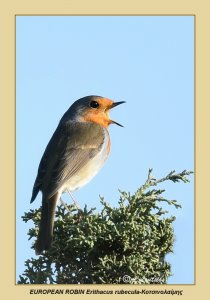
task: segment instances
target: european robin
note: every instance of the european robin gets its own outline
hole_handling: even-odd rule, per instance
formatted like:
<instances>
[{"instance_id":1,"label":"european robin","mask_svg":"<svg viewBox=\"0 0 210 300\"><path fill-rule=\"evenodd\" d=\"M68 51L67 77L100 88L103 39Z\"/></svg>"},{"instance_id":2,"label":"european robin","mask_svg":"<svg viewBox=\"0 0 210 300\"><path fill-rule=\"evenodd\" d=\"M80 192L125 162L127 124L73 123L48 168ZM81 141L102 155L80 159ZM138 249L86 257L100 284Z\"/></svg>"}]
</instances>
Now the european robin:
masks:
<instances>
[{"instance_id":1,"label":"european robin","mask_svg":"<svg viewBox=\"0 0 210 300\"><path fill-rule=\"evenodd\" d=\"M80 188L91 180L99 171L108 157L110 150L110 138L108 130L108 125L113 124L123 126L109 118L109 110L125 101L115 102L109 99L99 96L87 96L74 102L62 117L46 148L39 165L38 172L33 188L31 202L33 202L40 190L42 193L42 202L41 219L38 236L35 246L36 254L40 254L44 250L49 249L52 241L53 235L54 218L57 202L60 198L62 193L68 191L72 192Z\"/></svg>"}]
</instances>

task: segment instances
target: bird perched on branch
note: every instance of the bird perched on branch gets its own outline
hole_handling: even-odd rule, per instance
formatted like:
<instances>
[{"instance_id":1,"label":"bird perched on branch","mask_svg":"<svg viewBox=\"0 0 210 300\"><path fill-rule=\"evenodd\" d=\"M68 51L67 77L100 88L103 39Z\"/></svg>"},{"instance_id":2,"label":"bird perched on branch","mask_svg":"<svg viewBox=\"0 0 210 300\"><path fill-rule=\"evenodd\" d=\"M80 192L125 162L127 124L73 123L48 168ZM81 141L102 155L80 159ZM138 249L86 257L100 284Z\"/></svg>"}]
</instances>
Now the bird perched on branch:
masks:
<instances>
[{"instance_id":1,"label":"bird perched on branch","mask_svg":"<svg viewBox=\"0 0 210 300\"><path fill-rule=\"evenodd\" d=\"M124 102L115 102L109 99L99 96L87 96L74 102L61 119L57 127L46 148L39 165L38 172L33 188L31 202L33 202L40 190L42 193L42 202L41 219L38 236L35 246L36 254L40 254L44 250L49 249L52 241L53 234L54 218L57 202L60 198L62 193L67 191L72 192L80 188L91 180L99 171L108 157L110 150L110 138L108 130L108 125L113 124L123 126L109 118L109 110Z\"/></svg>"}]
</instances>

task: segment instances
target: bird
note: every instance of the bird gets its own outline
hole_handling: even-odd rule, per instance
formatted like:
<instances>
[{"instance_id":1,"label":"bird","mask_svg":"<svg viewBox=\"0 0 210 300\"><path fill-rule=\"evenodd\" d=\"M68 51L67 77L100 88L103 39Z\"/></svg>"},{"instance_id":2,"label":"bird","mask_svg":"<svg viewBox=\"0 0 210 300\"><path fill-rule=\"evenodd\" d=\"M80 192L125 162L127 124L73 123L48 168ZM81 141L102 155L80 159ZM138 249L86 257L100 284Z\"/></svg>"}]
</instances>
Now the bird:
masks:
<instances>
[{"instance_id":1,"label":"bird","mask_svg":"<svg viewBox=\"0 0 210 300\"><path fill-rule=\"evenodd\" d=\"M45 250L49 250L51 246L53 238L53 231L56 206L62 194L68 191L71 193L79 189L89 182L98 172L104 164L110 152L110 137L108 127L111 123L123 127L121 124L110 119L109 111L113 108L126 102L124 101L116 102L108 98L92 95L86 96L75 101L63 115L44 152L39 165L37 174L32 191L31 204L35 199L40 190L42 194L41 221L40 220L38 235L35 244L35 252L38 256Z\"/></svg>"}]
</instances>

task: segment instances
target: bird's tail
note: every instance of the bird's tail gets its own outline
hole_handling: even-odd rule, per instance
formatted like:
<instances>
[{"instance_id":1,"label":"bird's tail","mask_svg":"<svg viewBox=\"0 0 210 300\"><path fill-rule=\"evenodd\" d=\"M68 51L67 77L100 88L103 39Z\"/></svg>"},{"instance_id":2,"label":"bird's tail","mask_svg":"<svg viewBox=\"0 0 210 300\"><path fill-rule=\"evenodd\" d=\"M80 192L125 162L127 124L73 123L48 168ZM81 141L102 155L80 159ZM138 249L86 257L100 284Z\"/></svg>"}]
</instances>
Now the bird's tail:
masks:
<instances>
[{"instance_id":1,"label":"bird's tail","mask_svg":"<svg viewBox=\"0 0 210 300\"><path fill-rule=\"evenodd\" d=\"M42 253L41 252L44 250L46 250L50 248L53 236L54 219L57 201L58 199L58 193L57 193L50 198L46 200L43 195L42 204L41 219L38 236L35 246L35 250L37 255Z\"/></svg>"}]
</instances>

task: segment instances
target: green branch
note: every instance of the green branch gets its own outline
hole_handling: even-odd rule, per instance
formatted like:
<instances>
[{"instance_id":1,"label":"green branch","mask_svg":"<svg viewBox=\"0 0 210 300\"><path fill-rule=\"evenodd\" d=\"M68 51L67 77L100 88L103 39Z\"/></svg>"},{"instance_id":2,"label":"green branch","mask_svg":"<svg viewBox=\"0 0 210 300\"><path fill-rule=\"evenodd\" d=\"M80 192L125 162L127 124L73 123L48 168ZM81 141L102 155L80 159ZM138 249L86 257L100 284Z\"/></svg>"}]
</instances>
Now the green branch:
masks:
<instances>
[{"instance_id":1,"label":"green branch","mask_svg":"<svg viewBox=\"0 0 210 300\"><path fill-rule=\"evenodd\" d=\"M175 216L168 217L167 212L160 205L164 202L177 208L182 206L175 200L169 200L163 197L164 189L150 189L167 180L176 183L181 181L185 183L189 182L188 176L193 172L184 170L180 173L171 172L163 178L157 180L153 178L151 168L145 183L132 195L128 192L120 191L119 206L114 208L101 197L102 211L97 213L95 209L88 209L86 205L82 210L68 204L69 212L62 206L58 206L54 231L54 240L51 249L35 259L31 258L25 262L26 269L19 279L18 284L55 283L53 284L76 283L99 283L119 284L132 283L147 283L155 284L166 283L168 278L171 274L171 266L166 260L166 254L173 252L174 235L173 226ZM40 219L40 209L28 211L22 218L24 222L33 221L35 227L29 230L29 238L34 240L37 236ZM34 249L34 242L32 248Z\"/></svg>"}]
</instances>

